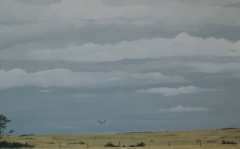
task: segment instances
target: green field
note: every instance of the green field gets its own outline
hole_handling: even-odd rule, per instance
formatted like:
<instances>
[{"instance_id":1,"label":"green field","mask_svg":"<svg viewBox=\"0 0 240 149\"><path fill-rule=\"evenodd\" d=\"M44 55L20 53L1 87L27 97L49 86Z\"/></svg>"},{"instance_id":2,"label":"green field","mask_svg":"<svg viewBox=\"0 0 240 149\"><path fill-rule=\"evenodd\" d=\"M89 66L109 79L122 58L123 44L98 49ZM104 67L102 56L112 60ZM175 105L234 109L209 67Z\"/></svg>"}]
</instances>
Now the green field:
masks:
<instances>
[{"instance_id":1,"label":"green field","mask_svg":"<svg viewBox=\"0 0 240 149\"><path fill-rule=\"evenodd\" d=\"M43 148L50 149L59 149L61 144L61 149L76 149L87 148L87 143L89 148L110 148L118 148L116 147L103 147L107 142L111 142L116 145L120 144L121 148L129 149L129 148L133 149L133 147L129 147L129 145L138 143L143 141L146 145L146 147L134 147L134 148L157 149L162 149L169 148L168 140L170 143L170 148L177 149L193 149L197 148L226 149L240 149L240 129L231 129L223 130L220 129L216 130L194 130L186 131L152 132L131 133L115 134L92 134L70 135L58 135L36 136L22 136L24 137L16 136L7 136L2 140L19 142L23 143L27 142L28 144L35 145L35 149L39 149ZM237 145L222 145L222 140L231 141L238 143ZM197 144L197 139L201 140L201 147L199 141ZM127 147L122 147L124 145Z\"/></svg>"}]
</instances>

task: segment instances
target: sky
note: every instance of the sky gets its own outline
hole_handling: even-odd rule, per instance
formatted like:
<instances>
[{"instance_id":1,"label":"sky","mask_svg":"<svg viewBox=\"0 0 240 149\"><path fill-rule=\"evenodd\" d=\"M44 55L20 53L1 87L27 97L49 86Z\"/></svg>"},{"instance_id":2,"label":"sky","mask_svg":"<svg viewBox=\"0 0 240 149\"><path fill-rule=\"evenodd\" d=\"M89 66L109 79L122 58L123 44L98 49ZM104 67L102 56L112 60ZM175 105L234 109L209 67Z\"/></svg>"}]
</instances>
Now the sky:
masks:
<instances>
[{"instance_id":1,"label":"sky","mask_svg":"<svg viewBox=\"0 0 240 149\"><path fill-rule=\"evenodd\" d=\"M50 134L96 134L147 131L166 131L204 129L217 129L229 127L240 127L240 97L240 0L113 0L0 0L0 113L12 120L7 126L7 130L14 129L14 135L29 134L45 135ZM106 120L105 124L100 124L97 120Z\"/></svg>"}]
</instances>

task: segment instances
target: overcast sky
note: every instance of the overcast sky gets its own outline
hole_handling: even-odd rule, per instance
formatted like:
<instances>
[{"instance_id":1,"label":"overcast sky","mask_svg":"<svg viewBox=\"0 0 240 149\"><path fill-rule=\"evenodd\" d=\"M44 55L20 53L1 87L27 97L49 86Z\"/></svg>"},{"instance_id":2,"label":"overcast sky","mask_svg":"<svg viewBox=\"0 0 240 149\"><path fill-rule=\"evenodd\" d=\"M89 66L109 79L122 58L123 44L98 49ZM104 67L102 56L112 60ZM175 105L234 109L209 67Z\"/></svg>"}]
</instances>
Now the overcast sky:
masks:
<instances>
[{"instance_id":1,"label":"overcast sky","mask_svg":"<svg viewBox=\"0 0 240 149\"><path fill-rule=\"evenodd\" d=\"M15 129L14 135L27 134L72 134L95 133L112 133L136 131L163 131L233 127L240 127L240 99L240 0L113 0L0 0L0 113L12 120L7 129ZM107 120L105 124L99 124L98 120Z\"/></svg>"}]
</instances>

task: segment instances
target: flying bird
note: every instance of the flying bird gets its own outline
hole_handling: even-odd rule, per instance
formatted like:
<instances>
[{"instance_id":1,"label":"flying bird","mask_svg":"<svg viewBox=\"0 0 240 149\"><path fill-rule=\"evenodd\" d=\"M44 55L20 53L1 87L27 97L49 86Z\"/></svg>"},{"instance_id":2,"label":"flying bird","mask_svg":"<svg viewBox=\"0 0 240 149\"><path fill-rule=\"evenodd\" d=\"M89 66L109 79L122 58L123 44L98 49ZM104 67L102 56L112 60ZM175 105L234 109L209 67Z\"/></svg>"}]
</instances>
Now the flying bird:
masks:
<instances>
[{"instance_id":1,"label":"flying bird","mask_svg":"<svg viewBox=\"0 0 240 149\"><path fill-rule=\"evenodd\" d=\"M99 120L97 121L101 124L103 124L107 121L105 120L101 120L103 121Z\"/></svg>"}]
</instances>

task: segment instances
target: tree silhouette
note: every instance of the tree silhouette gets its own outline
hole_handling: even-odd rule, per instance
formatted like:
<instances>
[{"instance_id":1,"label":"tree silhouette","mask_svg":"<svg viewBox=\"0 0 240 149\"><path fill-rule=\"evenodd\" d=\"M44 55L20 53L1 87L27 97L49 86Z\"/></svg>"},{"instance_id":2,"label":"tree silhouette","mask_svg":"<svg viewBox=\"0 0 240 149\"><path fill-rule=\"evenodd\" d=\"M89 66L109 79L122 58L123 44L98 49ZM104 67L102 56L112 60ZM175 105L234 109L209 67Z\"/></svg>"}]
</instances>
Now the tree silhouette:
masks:
<instances>
[{"instance_id":1,"label":"tree silhouette","mask_svg":"<svg viewBox=\"0 0 240 149\"><path fill-rule=\"evenodd\" d=\"M15 131L11 130L9 132L5 132L4 133L5 129L7 129L7 125L5 125L9 122L11 122L8 118L1 114L0 115L0 139L1 139L6 135L14 132Z\"/></svg>"}]
</instances>

